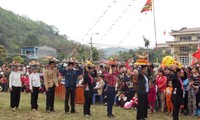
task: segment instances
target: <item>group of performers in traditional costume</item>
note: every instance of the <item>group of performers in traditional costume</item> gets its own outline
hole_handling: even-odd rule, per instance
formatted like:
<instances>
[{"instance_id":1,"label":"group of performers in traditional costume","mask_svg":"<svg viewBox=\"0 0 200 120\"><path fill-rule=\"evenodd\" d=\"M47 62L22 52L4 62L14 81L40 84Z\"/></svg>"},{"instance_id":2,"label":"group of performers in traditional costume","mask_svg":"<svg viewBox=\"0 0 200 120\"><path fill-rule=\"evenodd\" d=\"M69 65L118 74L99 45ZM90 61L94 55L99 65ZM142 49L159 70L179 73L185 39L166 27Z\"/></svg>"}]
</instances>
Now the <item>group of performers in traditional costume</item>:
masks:
<instances>
[{"instance_id":1,"label":"group of performers in traditional costume","mask_svg":"<svg viewBox=\"0 0 200 120\"><path fill-rule=\"evenodd\" d=\"M191 94L189 94L191 90L196 89L197 82L189 83L189 79L196 81L200 79L195 76L191 77L189 75L195 72L188 72L176 64L172 64L173 62L170 57L164 58L160 68L156 70L153 65L150 64L148 60L148 55L145 50L141 55L136 52L137 60L134 64L125 63L127 65L123 65L115 58L111 58L107 61L102 62L99 66L95 66L92 62L88 60L84 63L80 63L74 58L67 59L58 64L55 59L49 59L48 65L40 70L41 66L39 62L33 61L28 64L31 70L28 75L29 87L31 94L31 110L38 110L38 96L41 86L41 78L43 78L44 86L46 97L46 112L55 112L54 106L55 90L58 85L59 87L60 77L63 81L66 89L65 96L65 104L64 109L66 114L72 113L76 113L75 105L76 87L78 85L84 86L84 96L83 115L87 117L91 116L91 104L96 102L95 96L99 95L99 101L104 101L107 107L107 117L114 118L113 107L115 105L122 107L126 109L135 108L137 109L137 113L136 120L143 120L147 118L148 110L153 114L157 106L163 113L166 109L170 115L171 113L174 120L178 120L180 109L187 109L193 115L195 114L194 110L187 106L184 101L186 93L190 95L190 99L193 99ZM12 71L9 77L9 86L11 102L10 107L14 110L19 108L21 89L22 85L21 80L21 76L27 73L25 66L16 62L12 62L10 65ZM169 64L166 64L167 59L171 61ZM159 105L155 105L158 101ZM197 104L200 102L197 99ZM194 67L197 71L199 69ZM70 106L68 105L70 100ZM197 94L199 93L197 89ZM188 82L184 81L188 80Z\"/></svg>"}]
</instances>

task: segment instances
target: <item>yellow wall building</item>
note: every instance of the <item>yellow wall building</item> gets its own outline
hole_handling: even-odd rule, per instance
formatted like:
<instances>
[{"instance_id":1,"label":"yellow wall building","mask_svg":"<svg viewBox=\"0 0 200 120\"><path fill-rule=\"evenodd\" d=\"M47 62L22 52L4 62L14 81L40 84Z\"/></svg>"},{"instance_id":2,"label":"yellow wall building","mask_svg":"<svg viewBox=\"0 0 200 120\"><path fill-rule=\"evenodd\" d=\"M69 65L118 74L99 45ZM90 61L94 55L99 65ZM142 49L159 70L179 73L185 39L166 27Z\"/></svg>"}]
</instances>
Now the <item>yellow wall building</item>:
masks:
<instances>
[{"instance_id":1,"label":"yellow wall building","mask_svg":"<svg viewBox=\"0 0 200 120\"><path fill-rule=\"evenodd\" d=\"M182 62L184 66L189 66L191 63L193 59L192 54L198 49L198 45L200 40L200 28L187 28L185 27L179 30L172 30L170 33L170 35L174 37L174 41L166 41L166 43L164 44L158 44L158 48L163 48L164 50L166 49L170 49L171 53L171 54L177 61L181 61Z\"/></svg>"}]
</instances>

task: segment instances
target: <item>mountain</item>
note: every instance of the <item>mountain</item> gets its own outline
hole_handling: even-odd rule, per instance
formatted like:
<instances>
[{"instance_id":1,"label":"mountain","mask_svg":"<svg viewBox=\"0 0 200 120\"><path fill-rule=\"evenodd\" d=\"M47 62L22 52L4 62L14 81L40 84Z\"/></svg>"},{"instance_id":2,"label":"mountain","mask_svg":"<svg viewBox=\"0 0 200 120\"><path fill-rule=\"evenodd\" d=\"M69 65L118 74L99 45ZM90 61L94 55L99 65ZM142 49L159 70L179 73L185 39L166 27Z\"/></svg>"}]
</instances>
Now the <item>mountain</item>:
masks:
<instances>
[{"instance_id":1,"label":"mountain","mask_svg":"<svg viewBox=\"0 0 200 120\"><path fill-rule=\"evenodd\" d=\"M117 54L121 51L122 52L127 51L128 53L129 49L120 47L110 47L108 48L101 49L104 53L105 58L107 58L111 56L112 55L119 55Z\"/></svg>"},{"instance_id":2,"label":"mountain","mask_svg":"<svg viewBox=\"0 0 200 120\"><path fill-rule=\"evenodd\" d=\"M8 50L10 54L20 53L20 51L21 47L26 46L41 46L45 45L58 49L58 53L60 50L61 52L70 53L71 51L76 45L73 41L69 40L66 35L60 35L58 30L55 26L49 25L41 21L34 21L30 19L27 17L17 15L10 11L8 11L0 7L0 44L4 46Z\"/></svg>"}]
</instances>

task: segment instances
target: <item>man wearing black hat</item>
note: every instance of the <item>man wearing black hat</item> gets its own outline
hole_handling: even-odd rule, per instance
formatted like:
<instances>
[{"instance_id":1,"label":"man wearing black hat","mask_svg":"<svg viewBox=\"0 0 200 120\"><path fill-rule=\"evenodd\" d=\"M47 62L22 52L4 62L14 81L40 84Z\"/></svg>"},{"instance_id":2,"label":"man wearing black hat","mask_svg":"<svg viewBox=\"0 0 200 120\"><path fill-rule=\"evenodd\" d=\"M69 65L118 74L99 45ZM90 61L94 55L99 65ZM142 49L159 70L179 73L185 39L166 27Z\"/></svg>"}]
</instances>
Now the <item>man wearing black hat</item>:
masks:
<instances>
[{"instance_id":1,"label":"man wearing black hat","mask_svg":"<svg viewBox=\"0 0 200 120\"><path fill-rule=\"evenodd\" d=\"M65 85L66 89L65 100L65 113L69 113L69 107L68 103L69 99L69 94L71 99L70 101L71 103L71 113L75 113L75 91L78 78L78 76L82 74L83 73L83 69L77 64L73 61L69 61L71 62L68 62L67 69L64 68L63 63L61 66L59 70L61 74L65 77ZM76 64L76 66L74 65Z\"/></svg>"},{"instance_id":2,"label":"man wearing black hat","mask_svg":"<svg viewBox=\"0 0 200 120\"><path fill-rule=\"evenodd\" d=\"M147 71L147 66L143 65L141 66L141 70L139 74L138 75L138 86L137 90L138 98L137 116L136 117L137 120L145 120L145 118L147 118L148 101L148 94L149 90L148 79L146 75Z\"/></svg>"}]
</instances>

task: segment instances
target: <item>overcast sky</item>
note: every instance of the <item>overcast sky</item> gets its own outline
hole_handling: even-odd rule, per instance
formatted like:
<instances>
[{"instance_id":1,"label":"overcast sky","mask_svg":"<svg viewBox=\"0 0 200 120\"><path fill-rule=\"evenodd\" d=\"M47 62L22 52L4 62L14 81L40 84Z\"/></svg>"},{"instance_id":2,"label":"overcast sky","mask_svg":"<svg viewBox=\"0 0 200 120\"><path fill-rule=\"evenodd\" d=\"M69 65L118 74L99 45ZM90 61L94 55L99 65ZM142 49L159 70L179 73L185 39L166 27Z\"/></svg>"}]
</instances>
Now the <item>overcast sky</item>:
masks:
<instances>
[{"instance_id":1,"label":"overcast sky","mask_svg":"<svg viewBox=\"0 0 200 120\"><path fill-rule=\"evenodd\" d=\"M5 9L10 10L20 15L27 16L34 20L41 20L45 23L56 26L60 30L60 34L65 34L71 39L85 44L89 43L90 38L92 33L99 33L98 35L92 34L93 41L95 46L100 47L109 47L114 46L129 47L133 47L144 46L143 38L142 37L143 35L151 41L150 46L153 47L155 46L154 28L152 13L151 11L146 14L141 14L140 12L147 0L0 0L0 6ZM173 40L169 33L172 29L177 30L183 27L200 27L200 17L198 8L200 4L200 0L155 0L155 12L157 29L157 33L158 43L162 43L166 41ZM162 34L165 30L167 35ZM94 25L93 29L89 29Z\"/></svg>"}]
</instances>

